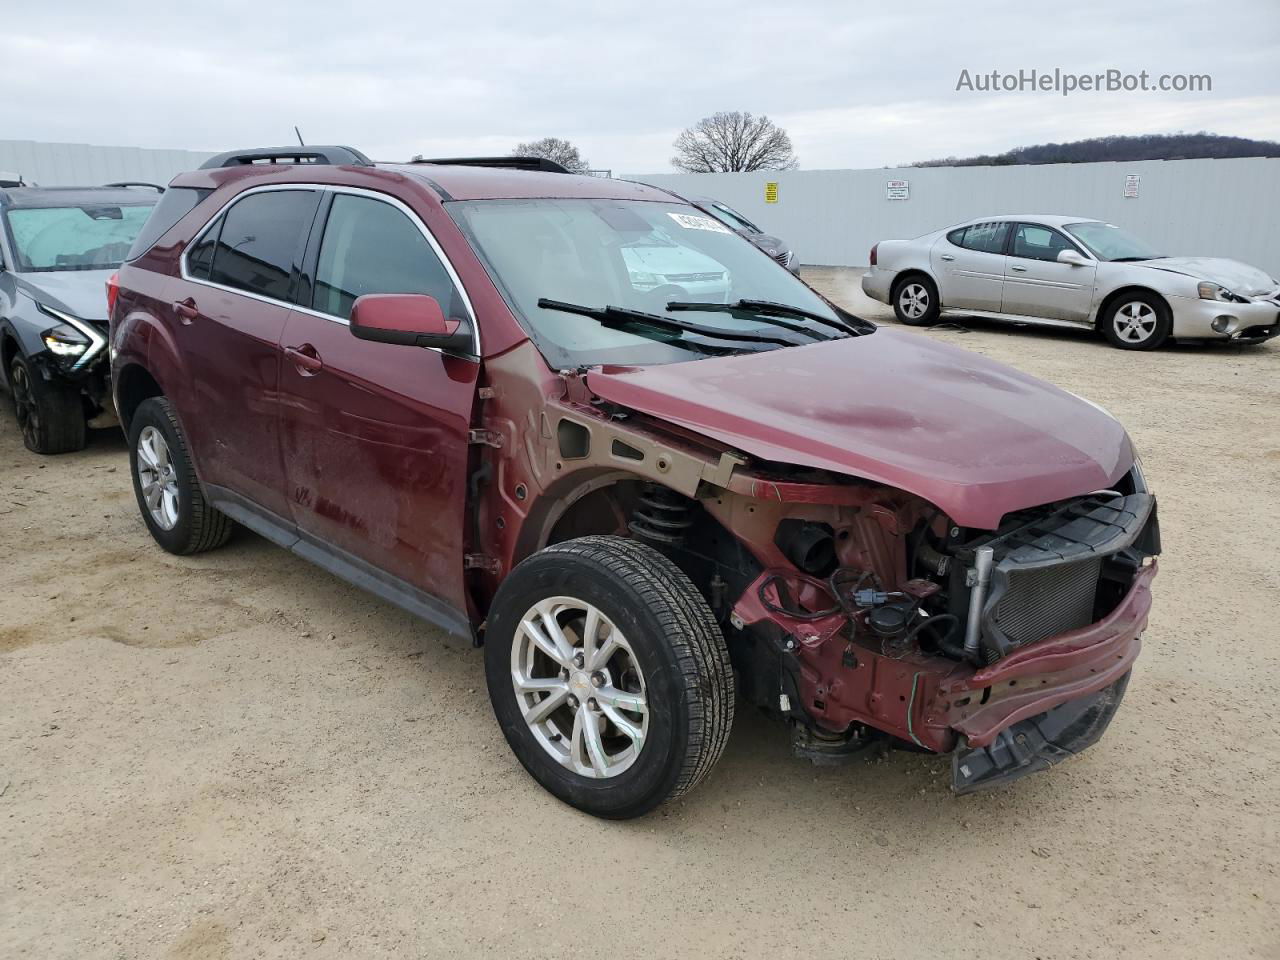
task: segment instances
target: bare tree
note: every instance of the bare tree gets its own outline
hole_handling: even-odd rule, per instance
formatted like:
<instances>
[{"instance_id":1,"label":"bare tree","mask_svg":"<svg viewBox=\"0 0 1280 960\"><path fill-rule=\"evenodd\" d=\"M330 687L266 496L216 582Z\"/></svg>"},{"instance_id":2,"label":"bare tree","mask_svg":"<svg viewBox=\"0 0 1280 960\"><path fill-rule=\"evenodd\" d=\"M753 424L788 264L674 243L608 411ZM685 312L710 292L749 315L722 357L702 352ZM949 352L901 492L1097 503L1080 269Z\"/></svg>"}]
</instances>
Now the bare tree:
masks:
<instances>
[{"instance_id":1,"label":"bare tree","mask_svg":"<svg viewBox=\"0 0 1280 960\"><path fill-rule=\"evenodd\" d=\"M574 173L586 173L590 169L588 161L582 157L577 147L566 140L554 137L545 137L535 141L517 144L512 151L512 156L540 157L557 163Z\"/></svg>"},{"instance_id":2,"label":"bare tree","mask_svg":"<svg viewBox=\"0 0 1280 960\"><path fill-rule=\"evenodd\" d=\"M750 112L717 112L684 130L673 143L677 153L671 162L679 170L692 173L733 172L794 169L798 164L789 136L766 116L755 117Z\"/></svg>"}]
</instances>

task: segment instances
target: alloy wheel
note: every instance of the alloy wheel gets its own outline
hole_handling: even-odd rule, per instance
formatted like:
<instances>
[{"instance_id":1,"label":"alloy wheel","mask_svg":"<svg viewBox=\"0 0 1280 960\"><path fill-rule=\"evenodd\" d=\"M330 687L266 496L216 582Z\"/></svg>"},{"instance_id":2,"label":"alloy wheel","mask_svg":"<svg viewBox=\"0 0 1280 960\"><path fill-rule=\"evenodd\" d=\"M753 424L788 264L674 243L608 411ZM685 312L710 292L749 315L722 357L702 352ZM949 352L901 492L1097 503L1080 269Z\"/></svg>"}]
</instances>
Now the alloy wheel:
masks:
<instances>
[{"instance_id":1,"label":"alloy wheel","mask_svg":"<svg viewBox=\"0 0 1280 960\"><path fill-rule=\"evenodd\" d=\"M165 436L154 426L147 426L140 433L137 446L137 473L144 500L153 521L163 530L171 530L177 525L179 517L179 494L176 472Z\"/></svg>"},{"instance_id":2,"label":"alloy wheel","mask_svg":"<svg viewBox=\"0 0 1280 960\"><path fill-rule=\"evenodd\" d=\"M1122 305L1114 314L1112 321L1117 337L1125 342L1137 344L1145 342L1153 336L1156 330L1159 318L1154 308L1144 301L1136 300Z\"/></svg>"},{"instance_id":3,"label":"alloy wheel","mask_svg":"<svg viewBox=\"0 0 1280 960\"><path fill-rule=\"evenodd\" d=\"M520 712L540 746L558 763L584 777L599 779L614 777L628 769L638 758L648 732L649 714L644 678L634 653L621 630L593 604L562 595L537 602L522 617L511 647L511 680Z\"/></svg>"},{"instance_id":4,"label":"alloy wheel","mask_svg":"<svg viewBox=\"0 0 1280 960\"><path fill-rule=\"evenodd\" d=\"M912 319L917 319L925 315L929 308L929 292L921 283L909 283L904 286L899 294L899 305L904 315Z\"/></svg>"},{"instance_id":5,"label":"alloy wheel","mask_svg":"<svg viewBox=\"0 0 1280 960\"><path fill-rule=\"evenodd\" d=\"M28 447L33 447L37 442L40 427L39 410L26 367L20 363L15 363L11 370L12 392L16 416L21 431Z\"/></svg>"}]
</instances>

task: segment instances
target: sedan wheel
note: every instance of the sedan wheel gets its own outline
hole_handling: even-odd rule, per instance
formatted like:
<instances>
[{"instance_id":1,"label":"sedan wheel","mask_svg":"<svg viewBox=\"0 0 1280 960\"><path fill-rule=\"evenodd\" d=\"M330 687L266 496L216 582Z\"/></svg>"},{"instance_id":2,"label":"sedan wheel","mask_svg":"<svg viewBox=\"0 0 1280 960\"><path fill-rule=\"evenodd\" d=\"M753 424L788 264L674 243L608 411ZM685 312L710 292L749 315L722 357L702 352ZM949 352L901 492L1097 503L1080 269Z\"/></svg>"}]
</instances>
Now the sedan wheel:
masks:
<instances>
[{"instance_id":1,"label":"sedan wheel","mask_svg":"<svg viewBox=\"0 0 1280 960\"><path fill-rule=\"evenodd\" d=\"M933 324L938 318L941 307L936 287L931 280L919 274L913 274L899 281L893 292L892 300L895 314L900 323L912 326L925 326Z\"/></svg>"},{"instance_id":2,"label":"sedan wheel","mask_svg":"<svg viewBox=\"0 0 1280 960\"><path fill-rule=\"evenodd\" d=\"M1124 297L1108 308L1100 323L1103 332L1112 345L1129 350L1154 350L1168 339L1171 326L1166 305L1153 294L1133 294Z\"/></svg>"},{"instance_id":3,"label":"sedan wheel","mask_svg":"<svg viewBox=\"0 0 1280 960\"><path fill-rule=\"evenodd\" d=\"M904 285L899 294L899 303L904 314L910 319L920 319L928 312L930 301L929 293L921 283L911 283Z\"/></svg>"}]
</instances>

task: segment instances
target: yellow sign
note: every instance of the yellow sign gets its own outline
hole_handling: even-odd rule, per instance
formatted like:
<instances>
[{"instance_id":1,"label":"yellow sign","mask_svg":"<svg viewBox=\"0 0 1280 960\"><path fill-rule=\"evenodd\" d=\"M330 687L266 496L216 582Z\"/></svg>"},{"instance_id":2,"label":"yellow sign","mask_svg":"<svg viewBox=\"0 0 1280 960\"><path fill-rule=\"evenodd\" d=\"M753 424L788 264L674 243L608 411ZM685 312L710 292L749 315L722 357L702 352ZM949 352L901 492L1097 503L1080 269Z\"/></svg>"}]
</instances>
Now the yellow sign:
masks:
<instances>
[{"instance_id":1,"label":"yellow sign","mask_svg":"<svg viewBox=\"0 0 1280 960\"><path fill-rule=\"evenodd\" d=\"M765 182L765 203L778 203L778 182Z\"/></svg>"}]
</instances>

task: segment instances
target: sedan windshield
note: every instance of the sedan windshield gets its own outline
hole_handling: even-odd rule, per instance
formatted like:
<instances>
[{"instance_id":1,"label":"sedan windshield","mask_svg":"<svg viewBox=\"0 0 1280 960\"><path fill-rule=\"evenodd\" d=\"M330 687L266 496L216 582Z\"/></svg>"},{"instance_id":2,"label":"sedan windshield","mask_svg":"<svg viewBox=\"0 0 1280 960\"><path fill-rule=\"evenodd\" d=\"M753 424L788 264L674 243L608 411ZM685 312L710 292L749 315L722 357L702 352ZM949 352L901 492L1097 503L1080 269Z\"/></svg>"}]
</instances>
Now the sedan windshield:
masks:
<instances>
[{"instance_id":1,"label":"sedan windshield","mask_svg":"<svg viewBox=\"0 0 1280 960\"><path fill-rule=\"evenodd\" d=\"M1110 224L1096 221L1067 224L1064 229L1102 261L1134 261L1160 258L1164 256L1142 240Z\"/></svg>"},{"instance_id":2,"label":"sedan windshield","mask_svg":"<svg viewBox=\"0 0 1280 960\"><path fill-rule=\"evenodd\" d=\"M122 263L135 237L147 219L154 205L153 201L129 205L112 204L10 209L6 215L19 271L45 272L113 269Z\"/></svg>"},{"instance_id":3,"label":"sedan windshield","mask_svg":"<svg viewBox=\"0 0 1280 960\"><path fill-rule=\"evenodd\" d=\"M841 319L823 299L743 238L697 209L677 203L604 199L521 199L451 202L447 206L527 332L552 365L560 369L609 363L630 365L678 362L729 350L779 349L780 323L814 332L811 337L792 331L782 338L796 344L830 338L832 325L841 326ZM634 321L598 323L588 317L606 310L612 318L625 317L625 311L660 316L682 321L646 329ZM791 313L748 309L725 310L723 305L763 300L793 308ZM578 306L575 312L540 305L539 301ZM720 306L703 312L696 308L699 303ZM682 304L677 314L667 308L674 301ZM696 323L698 331L679 329Z\"/></svg>"}]
</instances>

